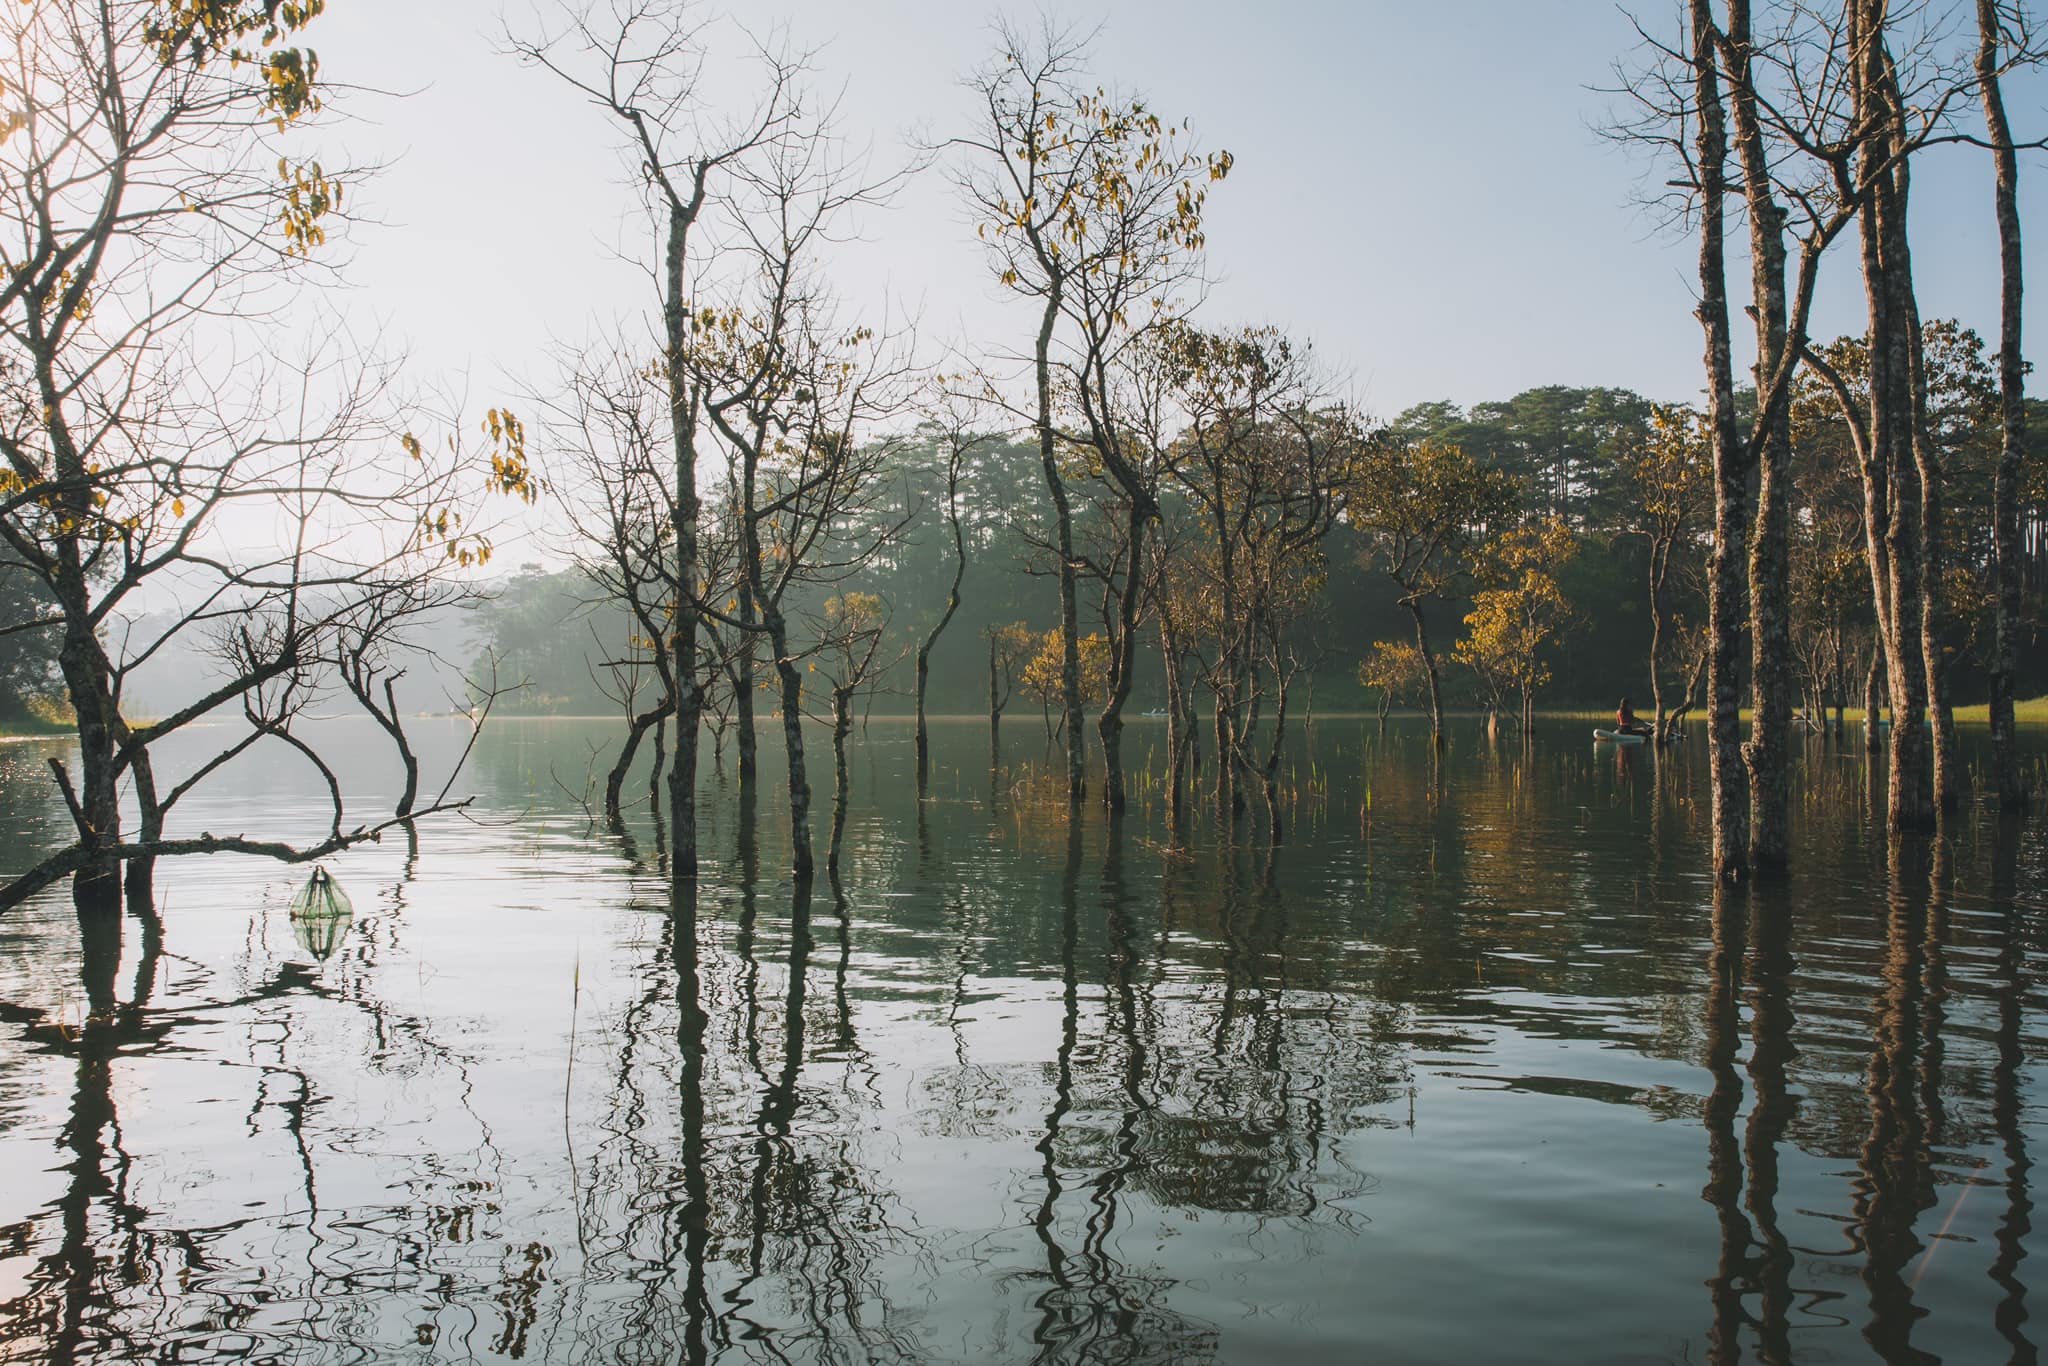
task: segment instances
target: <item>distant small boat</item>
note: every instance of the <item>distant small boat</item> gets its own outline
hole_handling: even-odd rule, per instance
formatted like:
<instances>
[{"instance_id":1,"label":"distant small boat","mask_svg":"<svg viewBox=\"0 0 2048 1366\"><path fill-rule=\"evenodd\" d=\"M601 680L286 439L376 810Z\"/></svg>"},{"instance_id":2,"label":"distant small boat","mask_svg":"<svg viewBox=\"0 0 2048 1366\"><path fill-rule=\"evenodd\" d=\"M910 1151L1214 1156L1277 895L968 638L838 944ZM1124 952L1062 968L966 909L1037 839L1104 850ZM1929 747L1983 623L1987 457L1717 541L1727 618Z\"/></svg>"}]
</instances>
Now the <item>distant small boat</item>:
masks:
<instances>
[{"instance_id":1,"label":"distant small boat","mask_svg":"<svg viewBox=\"0 0 2048 1366\"><path fill-rule=\"evenodd\" d=\"M1643 743L1650 737L1640 734L1622 732L1599 728L1594 728L1593 733L1596 742L1609 742L1624 745L1638 745Z\"/></svg>"}]
</instances>

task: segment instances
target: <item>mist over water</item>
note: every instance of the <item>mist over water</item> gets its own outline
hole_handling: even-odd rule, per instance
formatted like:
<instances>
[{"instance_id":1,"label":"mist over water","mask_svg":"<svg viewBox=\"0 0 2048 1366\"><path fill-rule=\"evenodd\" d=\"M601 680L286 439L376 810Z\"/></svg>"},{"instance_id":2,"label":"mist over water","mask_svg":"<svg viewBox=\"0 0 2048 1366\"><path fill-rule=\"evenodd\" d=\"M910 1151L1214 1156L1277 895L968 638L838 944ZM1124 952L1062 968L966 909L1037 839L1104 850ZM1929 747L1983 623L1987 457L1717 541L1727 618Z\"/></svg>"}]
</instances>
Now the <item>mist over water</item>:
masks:
<instances>
[{"instance_id":1,"label":"mist over water","mask_svg":"<svg viewBox=\"0 0 2048 1366\"><path fill-rule=\"evenodd\" d=\"M1182 846L1164 826L1162 726L1134 723L1125 755L1150 772L1120 822L1091 805L1070 823L1036 715L1015 715L992 764L986 723L938 722L930 796L918 801L908 723L856 728L849 799L835 814L827 758L817 799L819 849L841 824L839 872L795 886L774 744L752 804L707 762L696 930L668 904L664 833L643 795L622 835L590 822L592 748L617 744L611 723L493 722L462 782L476 807L329 860L354 915L315 931L287 914L308 870L222 857L160 868L161 937L130 920L111 1005L94 1010L66 895L0 917L0 1361L1402 1361L2030 1361L2037 1341L2032 1156L2040 1147L2048 827L1973 809L1943 842L1887 855L1862 745L1808 741L1796 781L1794 881L1718 896L1709 875L1705 745L1617 751L1563 720L1490 748L1466 720L1435 763L1424 726L1323 719L1288 751L1279 847L1255 807L1233 842L1203 804ZM309 774L252 755L179 817L193 831L291 834L323 813ZM64 829L40 744L0 747L0 868L23 868ZM396 775L341 769L365 813ZM427 739L429 775L462 744L454 725Z\"/></svg>"}]
</instances>

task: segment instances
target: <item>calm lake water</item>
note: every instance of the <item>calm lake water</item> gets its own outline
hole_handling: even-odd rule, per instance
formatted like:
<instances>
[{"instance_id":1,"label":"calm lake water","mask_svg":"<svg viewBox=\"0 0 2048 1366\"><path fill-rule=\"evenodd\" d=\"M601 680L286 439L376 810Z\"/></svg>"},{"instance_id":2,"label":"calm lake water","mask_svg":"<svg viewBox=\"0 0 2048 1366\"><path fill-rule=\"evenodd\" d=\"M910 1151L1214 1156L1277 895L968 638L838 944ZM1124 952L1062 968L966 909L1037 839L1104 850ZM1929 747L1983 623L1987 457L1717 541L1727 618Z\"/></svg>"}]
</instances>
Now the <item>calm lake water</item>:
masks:
<instances>
[{"instance_id":1,"label":"calm lake water","mask_svg":"<svg viewBox=\"0 0 2048 1366\"><path fill-rule=\"evenodd\" d=\"M465 779L475 812L330 861L356 910L339 936L296 932L286 910L306 871L237 858L189 861L161 872L162 942L131 921L115 1007L89 1011L69 902L59 894L0 917L0 1361L1443 1362L2034 1361L2048 1276L2031 1166L2043 1143L2048 827L1971 814L1943 845L1886 859L1861 747L1807 749L1790 887L1717 898L1706 871L1705 753L1597 749L1580 722L1489 750L1466 720L1437 768L1420 730L1324 720L1289 762L1288 841L1222 840L1206 817L1176 851L1151 788L1120 824L1046 800L1036 716L1012 719L993 773L983 724L941 723L929 800L915 800L909 726L880 719L855 743L840 876L792 887L778 770L765 772L755 813L710 773L696 946L667 906L660 837L642 801L627 839L592 829L579 802L605 724L509 721L494 728ZM319 822L300 772L252 761L186 827L255 834ZM0 746L0 867L20 869L59 829L42 745ZM339 752L368 754L370 730L334 722ZM1155 757L1164 732L1145 722L1126 750ZM389 774L344 771L366 804ZM827 759L818 831L832 821ZM460 738L434 722L437 756Z\"/></svg>"}]
</instances>

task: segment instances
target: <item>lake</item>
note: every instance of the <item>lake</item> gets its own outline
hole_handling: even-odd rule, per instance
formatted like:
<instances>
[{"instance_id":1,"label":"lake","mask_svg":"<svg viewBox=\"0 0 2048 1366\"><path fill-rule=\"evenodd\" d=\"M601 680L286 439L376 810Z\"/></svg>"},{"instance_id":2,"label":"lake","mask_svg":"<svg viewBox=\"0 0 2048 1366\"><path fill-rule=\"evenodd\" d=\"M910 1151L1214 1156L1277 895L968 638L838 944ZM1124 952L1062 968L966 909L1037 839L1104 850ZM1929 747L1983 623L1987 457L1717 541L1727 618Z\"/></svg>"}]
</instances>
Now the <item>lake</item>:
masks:
<instances>
[{"instance_id":1,"label":"lake","mask_svg":"<svg viewBox=\"0 0 2048 1366\"><path fill-rule=\"evenodd\" d=\"M1704 737L1665 756L1592 744L1586 723L1554 721L1494 748L1463 718L1440 764L1417 723L1322 719L1289 753L1280 846L1255 816L1230 840L1205 808L1184 844L1170 840L1154 778L1120 822L1056 801L1039 717L1013 716L993 768L985 722L938 722L929 797L917 800L907 722L855 728L838 874L793 887L779 767L768 762L751 812L726 776L706 771L697 925L670 913L661 831L642 800L622 837L587 818L593 748L617 743L614 724L494 722L462 782L476 806L327 862L355 905L349 921L295 925L287 909L308 870L232 857L182 861L159 872L162 936L130 921L113 1004L93 1010L65 894L0 916L0 1361L1442 1362L2033 1361L2038 1254L2030 1155L2042 1146L2048 823L1968 813L1944 841L1887 855L1862 746L1808 741L1795 804L1795 878L1786 886L1718 896L1709 876ZM249 757L178 828L269 834L318 826L304 772ZM43 743L0 746L0 867L18 871L61 830ZM325 726L365 817L393 777L371 765L367 725ZM422 722L430 772L461 743L451 723ZM1162 768L1160 724L1138 723L1125 752ZM829 753L817 797L820 850L833 822Z\"/></svg>"}]
</instances>

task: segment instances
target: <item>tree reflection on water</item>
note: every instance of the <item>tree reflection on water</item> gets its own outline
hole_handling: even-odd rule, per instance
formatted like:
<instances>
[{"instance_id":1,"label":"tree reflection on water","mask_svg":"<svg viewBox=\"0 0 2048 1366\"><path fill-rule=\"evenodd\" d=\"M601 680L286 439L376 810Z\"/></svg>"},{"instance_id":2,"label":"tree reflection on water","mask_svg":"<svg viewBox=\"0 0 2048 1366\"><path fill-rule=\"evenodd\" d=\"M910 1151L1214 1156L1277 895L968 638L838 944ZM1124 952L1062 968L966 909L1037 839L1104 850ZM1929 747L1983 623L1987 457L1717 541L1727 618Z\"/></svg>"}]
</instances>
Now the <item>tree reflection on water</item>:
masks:
<instances>
[{"instance_id":1,"label":"tree reflection on water","mask_svg":"<svg viewBox=\"0 0 2048 1366\"><path fill-rule=\"evenodd\" d=\"M143 914L128 945L62 945L63 917L11 927L0 951L7 1154L55 1153L0 1181L0 1359L789 1361L1350 1359L1365 1303L1395 1357L1452 1358L1439 1344L1535 1327L1509 1304L1520 1277L1549 1275L1559 1338L1523 1337L1529 1360L1599 1357L1571 1324L1582 1313L1618 1354L1680 1335L1692 1360L1781 1362L1863 1351L1887 1361L2034 1357L2029 1296L2042 849L2039 823L1985 818L1920 849L1870 834L1855 756L1816 755L1806 814L1810 872L1788 888L1731 893L1701 877L1696 776L1675 760L1536 747L1482 752L1470 772L1400 740L1359 739L1360 790L1292 794L1286 847L1197 825L1178 839L1140 786L1128 816L1068 818L1038 800L1027 758L986 770L975 734L922 798L895 804L885 758L859 760L835 800L820 880L781 874L783 839L748 782L705 808L727 856L672 892L655 829L555 834L534 821L443 864L431 836L354 881L359 914L335 944L291 944L272 888L244 912ZM1528 1236L1584 1249L1577 1277L1509 1250ZM1660 1203L1652 1191L1689 1184L1705 1202Z\"/></svg>"}]
</instances>

